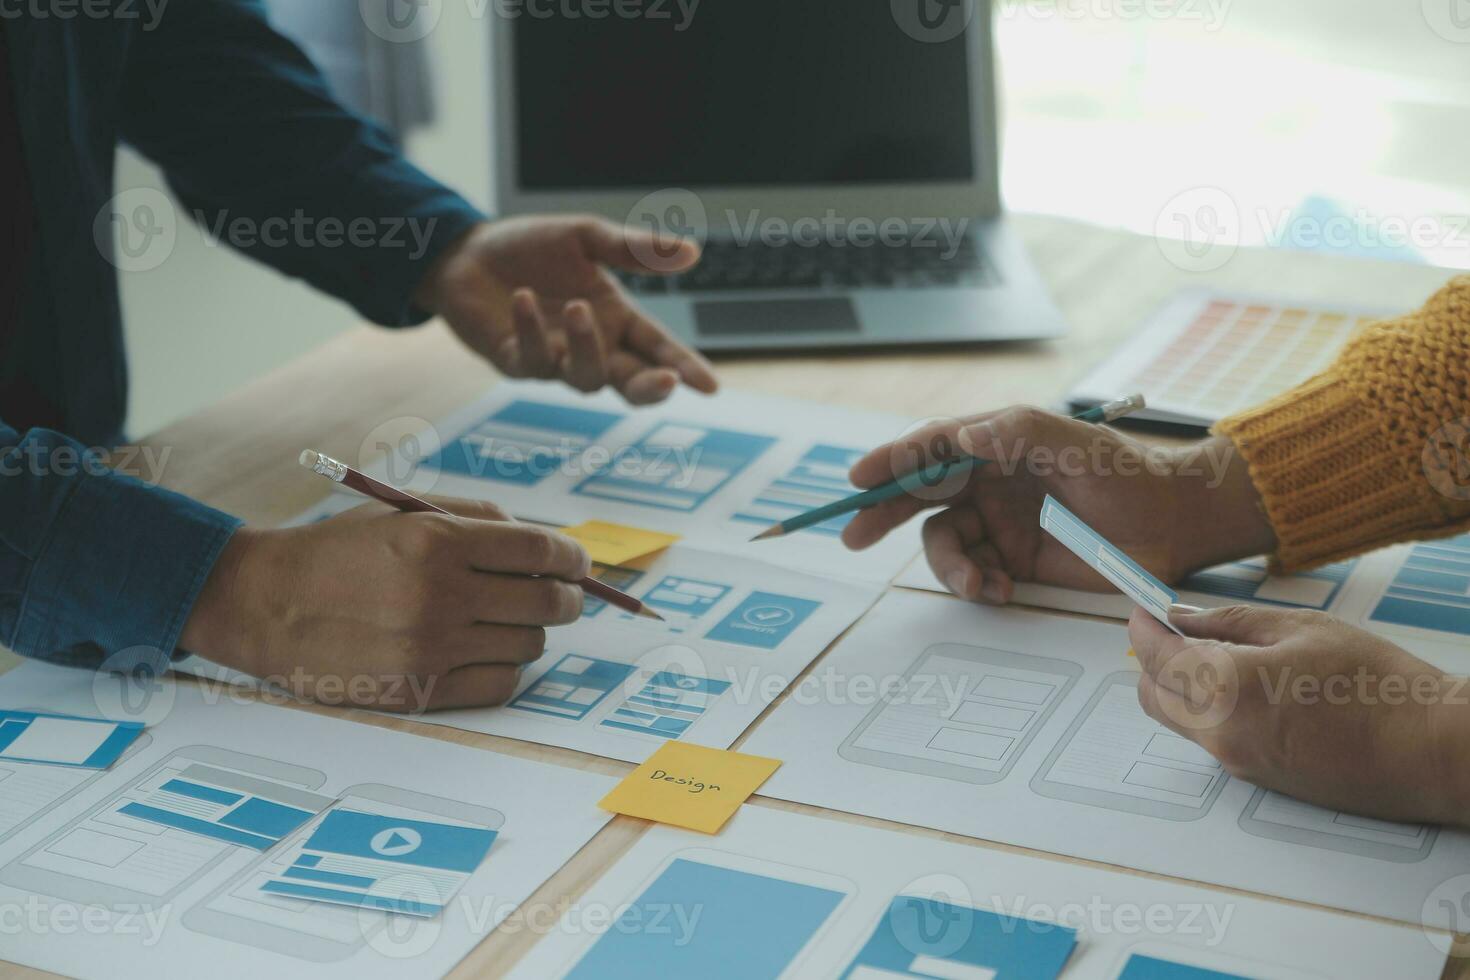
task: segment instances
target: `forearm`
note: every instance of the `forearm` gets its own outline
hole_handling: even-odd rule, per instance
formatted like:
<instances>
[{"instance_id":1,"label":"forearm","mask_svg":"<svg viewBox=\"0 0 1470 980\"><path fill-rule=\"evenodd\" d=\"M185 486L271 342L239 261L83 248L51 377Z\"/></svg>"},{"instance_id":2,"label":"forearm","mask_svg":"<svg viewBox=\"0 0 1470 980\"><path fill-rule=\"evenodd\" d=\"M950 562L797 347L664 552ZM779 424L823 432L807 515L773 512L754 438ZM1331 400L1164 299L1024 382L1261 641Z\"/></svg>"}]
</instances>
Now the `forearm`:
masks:
<instances>
[{"instance_id":1,"label":"forearm","mask_svg":"<svg viewBox=\"0 0 1470 980\"><path fill-rule=\"evenodd\" d=\"M1470 827L1470 700L1470 678L1459 676L1445 676L1440 688L1440 695L1429 707L1429 739L1425 750L1428 776L1425 782L1425 795L1435 821L1451 826Z\"/></svg>"},{"instance_id":2,"label":"forearm","mask_svg":"<svg viewBox=\"0 0 1470 980\"><path fill-rule=\"evenodd\" d=\"M1176 576L1227 562L1274 552L1278 543L1250 474L1248 463L1230 439L1217 435L1176 452L1174 478L1177 483L1179 524L1174 530L1180 558Z\"/></svg>"},{"instance_id":3,"label":"forearm","mask_svg":"<svg viewBox=\"0 0 1470 980\"><path fill-rule=\"evenodd\" d=\"M1277 539L1274 557L1277 568L1294 570L1334 561L1403 540L1448 535L1470 526L1470 464L1464 441L1470 408L1470 276L1454 280L1418 312L1374 325L1350 344L1329 370L1263 406L1222 421L1216 431L1237 446Z\"/></svg>"},{"instance_id":4,"label":"forearm","mask_svg":"<svg viewBox=\"0 0 1470 980\"><path fill-rule=\"evenodd\" d=\"M333 97L320 73L300 49L272 29L258 0L195 0L167 9L155 30L137 36L121 90L123 136L162 167L191 215L199 220L206 235L353 304L365 317L388 326L419 322L428 314L411 303L411 294L435 259L484 216L460 196L413 166L381 127L352 113Z\"/></svg>"}]
</instances>

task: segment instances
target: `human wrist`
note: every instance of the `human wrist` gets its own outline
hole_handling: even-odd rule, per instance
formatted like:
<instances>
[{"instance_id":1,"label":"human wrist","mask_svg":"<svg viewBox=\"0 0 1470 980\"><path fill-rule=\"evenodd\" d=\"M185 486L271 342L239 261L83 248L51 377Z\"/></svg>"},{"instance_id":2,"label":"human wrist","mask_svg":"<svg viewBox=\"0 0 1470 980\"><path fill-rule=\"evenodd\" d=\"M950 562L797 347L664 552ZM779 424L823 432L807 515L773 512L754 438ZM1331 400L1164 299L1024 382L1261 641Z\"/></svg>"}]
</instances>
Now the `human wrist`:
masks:
<instances>
[{"instance_id":1,"label":"human wrist","mask_svg":"<svg viewBox=\"0 0 1470 980\"><path fill-rule=\"evenodd\" d=\"M253 631L250 627L249 568L255 560L262 532L240 527L221 551L192 608L181 635L180 646L185 650L225 666L253 674Z\"/></svg>"},{"instance_id":2,"label":"human wrist","mask_svg":"<svg viewBox=\"0 0 1470 980\"><path fill-rule=\"evenodd\" d=\"M1441 683L1440 694L1429 707L1429 758L1432 766L1426 780L1433 817L1436 822L1461 827L1470 826L1470 704L1466 704L1462 691L1470 686L1463 677L1445 677Z\"/></svg>"},{"instance_id":3,"label":"human wrist","mask_svg":"<svg viewBox=\"0 0 1470 980\"><path fill-rule=\"evenodd\" d=\"M1174 458L1178 500L1176 537L1182 574L1230 561L1271 553L1276 547L1275 534L1251 478L1247 462L1228 437L1216 435L1176 451Z\"/></svg>"},{"instance_id":4,"label":"human wrist","mask_svg":"<svg viewBox=\"0 0 1470 980\"><path fill-rule=\"evenodd\" d=\"M471 225L448 243L432 261L414 289L412 300L415 307L434 316L443 315L445 308L444 296L450 279L449 271L457 262L477 231L488 226L488 220Z\"/></svg>"}]
</instances>

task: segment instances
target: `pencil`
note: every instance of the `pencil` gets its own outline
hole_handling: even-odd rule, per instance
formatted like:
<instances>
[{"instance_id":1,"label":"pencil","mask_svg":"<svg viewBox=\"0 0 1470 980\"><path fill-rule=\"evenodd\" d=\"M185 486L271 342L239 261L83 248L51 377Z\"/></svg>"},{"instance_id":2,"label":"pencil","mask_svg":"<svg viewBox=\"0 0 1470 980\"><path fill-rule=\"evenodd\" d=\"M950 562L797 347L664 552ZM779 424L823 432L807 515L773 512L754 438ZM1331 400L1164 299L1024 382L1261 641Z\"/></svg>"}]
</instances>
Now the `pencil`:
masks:
<instances>
[{"instance_id":1,"label":"pencil","mask_svg":"<svg viewBox=\"0 0 1470 980\"><path fill-rule=\"evenodd\" d=\"M395 507L404 512L435 513L453 516L447 511L427 501L375 479L335 459L308 449L301 454L299 461L302 466L375 500ZM635 615L663 622L663 617L636 598L588 576L577 583L586 594Z\"/></svg>"},{"instance_id":2,"label":"pencil","mask_svg":"<svg viewBox=\"0 0 1470 980\"><path fill-rule=\"evenodd\" d=\"M987 461L968 457L958 460L942 461L884 484L787 519L771 526L751 539L755 541L775 539L848 513L868 508L903 495L921 487L932 488L950 476L964 473ZM1133 394L1107 402L1073 416L1076 420L1088 422L1108 422L1145 408L1146 402L1142 394Z\"/></svg>"}]
</instances>

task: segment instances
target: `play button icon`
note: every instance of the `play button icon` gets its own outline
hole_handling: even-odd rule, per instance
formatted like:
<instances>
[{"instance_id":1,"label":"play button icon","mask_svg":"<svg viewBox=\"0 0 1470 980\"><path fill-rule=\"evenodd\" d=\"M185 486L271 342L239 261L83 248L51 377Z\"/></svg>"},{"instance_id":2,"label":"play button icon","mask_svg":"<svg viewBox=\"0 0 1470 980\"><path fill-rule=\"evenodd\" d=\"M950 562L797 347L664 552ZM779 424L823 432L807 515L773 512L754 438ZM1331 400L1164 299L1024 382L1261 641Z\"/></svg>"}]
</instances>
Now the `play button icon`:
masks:
<instances>
[{"instance_id":1,"label":"play button icon","mask_svg":"<svg viewBox=\"0 0 1470 980\"><path fill-rule=\"evenodd\" d=\"M407 827L390 827L374 835L370 843L371 849L376 853L386 857L398 857L413 853L422 845L422 838L418 831Z\"/></svg>"}]
</instances>

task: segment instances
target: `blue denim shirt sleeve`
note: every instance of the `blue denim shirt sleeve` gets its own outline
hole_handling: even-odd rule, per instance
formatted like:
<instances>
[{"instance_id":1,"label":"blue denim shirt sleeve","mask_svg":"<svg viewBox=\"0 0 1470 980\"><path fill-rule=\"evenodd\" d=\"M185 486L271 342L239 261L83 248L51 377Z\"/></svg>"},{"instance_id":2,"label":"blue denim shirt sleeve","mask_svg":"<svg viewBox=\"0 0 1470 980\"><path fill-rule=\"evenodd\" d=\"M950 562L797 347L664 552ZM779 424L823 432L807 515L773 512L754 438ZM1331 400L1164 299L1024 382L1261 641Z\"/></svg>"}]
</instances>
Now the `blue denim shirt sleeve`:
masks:
<instances>
[{"instance_id":1,"label":"blue denim shirt sleeve","mask_svg":"<svg viewBox=\"0 0 1470 980\"><path fill-rule=\"evenodd\" d=\"M129 662L151 663L160 672L174 656L185 621L214 562L241 522L180 495L109 470L80 444L53 431L36 429L22 434L0 421L0 641L19 655L94 669L116 652L130 651Z\"/></svg>"},{"instance_id":2,"label":"blue denim shirt sleeve","mask_svg":"<svg viewBox=\"0 0 1470 980\"><path fill-rule=\"evenodd\" d=\"M364 317L387 326L410 325L428 318L410 302L413 291L438 254L486 215L408 162L387 132L336 102L320 72L297 46L271 28L260 0L193 0L168 5L156 26L135 36L120 94L122 136L163 168L172 187L207 235L353 304Z\"/></svg>"}]
</instances>

